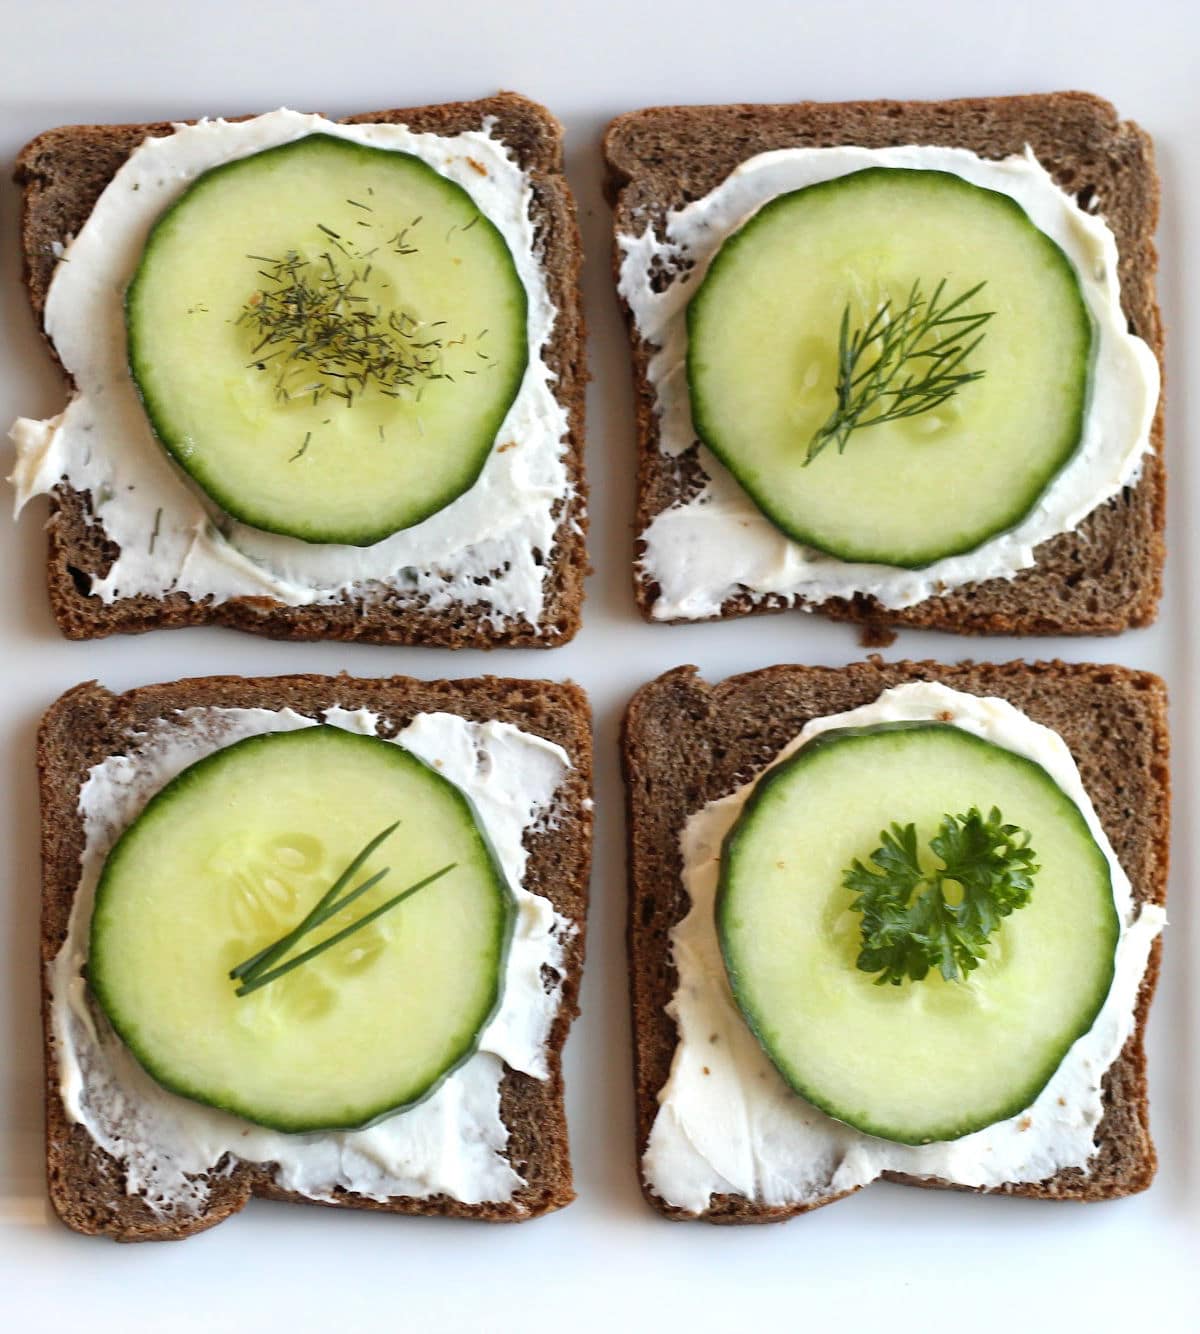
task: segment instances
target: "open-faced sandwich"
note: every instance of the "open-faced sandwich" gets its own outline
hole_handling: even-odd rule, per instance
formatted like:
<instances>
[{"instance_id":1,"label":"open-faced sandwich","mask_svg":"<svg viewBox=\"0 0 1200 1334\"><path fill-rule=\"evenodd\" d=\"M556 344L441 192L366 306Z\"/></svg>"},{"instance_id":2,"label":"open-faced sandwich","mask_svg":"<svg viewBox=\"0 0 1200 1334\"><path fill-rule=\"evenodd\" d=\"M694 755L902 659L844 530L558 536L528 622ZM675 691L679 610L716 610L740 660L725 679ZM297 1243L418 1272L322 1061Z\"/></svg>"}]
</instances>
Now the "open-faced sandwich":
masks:
<instances>
[{"instance_id":1,"label":"open-faced sandwich","mask_svg":"<svg viewBox=\"0 0 1200 1334\"><path fill-rule=\"evenodd\" d=\"M576 1006L582 961L591 830L590 715L577 686L493 678L436 682L296 676L271 679L208 678L140 688L116 697L92 682L70 691L46 714L39 741L43 821L43 934L48 1179L54 1209L72 1229L128 1241L181 1238L221 1221L254 1197L515 1222L561 1207L572 1199L560 1056Z\"/></svg>"},{"instance_id":2,"label":"open-faced sandwich","mask_svg":"<svg viewBox=\"0 0 1200 1334\"><path fill-rule=\"evenodd\" d=\"M35 312L74 389L66 411L47 421L19 420L12 432L18 509L33 495L50 494L48 586L62 631L75 639L211 621L278 637L473 646L556 646L577 629L585 565L582 457L583 350L577 279L580 256L573 204L561 173L561 128L544 108L509 93L479 101L360 115L341 122L285 110L235 121L60 128L37 137L19 156L26 286Z\"/></svg>"},{"instance_id":3,"label":"open-faced sandwich","mask_svg":"<svg viewBox=\"0 0 1200 1334\"><path fill-rule=\"evenodd\" d=\"M860 622L981 633L1114 633L1152 620L1160 591L1164 514L1160 386L1162 331L1154 290L1158 188L1148 136L1094 96L1065 94L930 103L898 102L659 108L625 114L610 125L605 146L616 216L616 277L633 336L639 442L636 598L650 620L714 619L793 607Z\"/></svg>"},{"instance_id":4,"label":"open-faced sandwich","mask_svg":"<svg viewBox=\"0 0 1200 1334\"><path fill-rule=\"evenodd\" d=\"M1164 687L1156 677L1115 667L1063 663L949 666L871 661L843 668L775 667L710 686L682 667L640 690L626 716L624 756L630 803L631 887L629 910L640 1168L647 1200L671 1217L734 1223L783 1219L833 1201L879 1178L1050 1199L1106 1200L1146 1189L1156 1168L1148 1121L1143 1030L1157 975L1166 886L1169 791Z\"/></svg>"}]
</instances>

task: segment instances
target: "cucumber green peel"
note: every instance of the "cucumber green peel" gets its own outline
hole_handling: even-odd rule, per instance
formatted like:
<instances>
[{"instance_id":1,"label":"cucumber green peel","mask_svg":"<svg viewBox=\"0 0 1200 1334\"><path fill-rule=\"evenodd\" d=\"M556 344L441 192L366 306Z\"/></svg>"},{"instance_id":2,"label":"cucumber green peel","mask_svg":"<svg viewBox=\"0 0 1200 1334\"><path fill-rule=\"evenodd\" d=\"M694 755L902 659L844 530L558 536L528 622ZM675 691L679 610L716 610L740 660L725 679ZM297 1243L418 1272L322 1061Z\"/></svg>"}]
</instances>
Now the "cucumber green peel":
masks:
<instances>
[{"instance_id":1,"label":"cucumber green peel","mask_svg":"<svg viewBox=\"0 0 1200 1334\"><path fill-rule=\"evenodd\" d=\"M687 305L687 383L695 433L769 521L796 543L844 561L916 570L969 551L1021 524L1077 450L1084 430L1095 334L1078 275L1064 251L1008 196L943 171L878 167L785 193L769 201L722 243Z\"/></svg>"},{"instance_id":2,"label":"cucumber green peel","mask_svg":"<svg viewBox=\"0 0 1200 1334\"><path fill-rule=\"evenodd\" d=\"M955 1139L1030 1109L1074 1042L1091 1028L1111 987L1120 932L1109 864L1078 807L1038 764L949 723L905 722L825 731L759 779L722 846L714 920L733 999L764 1052L788 1086L815 1107L865 1133L909 1145ZM932 928L919 940L923 909L915 913L899 886L942 885L958 872L965 903L970 880L989 886L938 940ZM871 852L882 826L900 843L889 905L879 885L864 883L893 936L872 927L869 943L847 894L847 867L867 882L880 878L863 865L864 857L886 865L890 853ZM902 985L876 985L881 968L923 977ZM1036 889L1027 894L1034 863L1022 831L1037 837ZM939 831L939 849L919 846L915 831ZM940 969L943 947L953 956L957 975L949 980ZM948 834L942 812L969 807ZM866 945L879 953L862 967ZM948 907L958 893L944 884Z\"/></svg>"},{"instance_id":3,"label":"cucumber green peel","mask_svg":"<svg viewBox=\"0 0 1200 1334\"><path fill-rule=\"evenodd\" d=\"M92 993L116 1034L148 1074L167 1090L287 1133L362 1128L422 1101L473 1054L501 1003L517 904L468 795L415 755L390 741L326 725L251 737L214 752L187 768L158 792L114 845L100 875L91 921L87 973ZM389 874L407 889L387 893Z\"/></svg>"},{"instance_id":4,"label":"cucumber green peel","mask_svg":"<svg viewBox=\"0 0 1200 1334\"><path fill-rule=\"evenodd\" d=\"M505 237L467 190L413 154L318 133L216 166L200 175L153 225L125 296L128 365L151 427L167 453L226 515L254 527L315 543L369 546L442 510L477 483L529 365L528 296Z\"/></svg>"}]
</instances>

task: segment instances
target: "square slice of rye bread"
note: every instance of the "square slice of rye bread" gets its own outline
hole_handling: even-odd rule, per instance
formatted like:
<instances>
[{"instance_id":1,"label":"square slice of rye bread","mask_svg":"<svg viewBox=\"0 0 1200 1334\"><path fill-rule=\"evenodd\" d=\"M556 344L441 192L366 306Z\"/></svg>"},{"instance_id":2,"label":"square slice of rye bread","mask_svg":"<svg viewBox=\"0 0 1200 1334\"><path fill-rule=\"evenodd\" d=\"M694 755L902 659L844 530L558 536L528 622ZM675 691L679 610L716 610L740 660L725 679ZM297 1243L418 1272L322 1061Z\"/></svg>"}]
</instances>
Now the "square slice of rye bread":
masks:
<instances>
[{"instance_id":1,"label":"square slice of rye bread","mask_svg":"<svg viewBox=\"0 0 1200 1334\"><path fill-rule=\"evenodd\" d=\"M178 1239L209 1228L240 1210L252 1196L406 1214L443 1215L503 1222L523 1221L565 1206L574 1198L563 1098L561 1052L577 1008L584 950L592 829L591 714L586 694L577 685L491 677L429 682L403 677L370 679L303 675L272 678L207 677L142 687L117 696L94 682L81 684L60 698L45 715L38 738L42 823L43 894L41 935L48 1187L55 1211L73 1230L127 1241ZM338 1189L332 1201L315 1201L277 1186L269 1167L233 1160L211 1173L209 1205L195 1218L162 1219L139 1196L127 1194L122 1166L67 1117L60 1097L46 973L63 942L78 881L85 833L77 799L90 768L110 756L126 752L135 734L185 708L289 708L312 717L333 705L369 709L381 715L381 735L393 735L421 712L445 711L477 722L504 721L564 747L573 765L558 793L553 824L527 831L525 888L548 899L577 929L566 943L561 1003L548 1040L549 1079L541 1080L505 1067L500 1096L501 1116L509 1132L507 1160L526 1183L509 1202L466 1204L444 1195L373 1200Z\"/></svg>"},{"instance_id":2,"label":"square slice of rye bread","mask_svg":"<svg viewBox=\"0 0 1200 1334\"><path fill-rule=\"evenodd\" d=\"M874 657L844 668L778 666L708 684L693 667L678 667L641 688L625 714L622 749L628 801L630 853L627 940L632 981L638 1171L676 1047L676 1028L664 1010L678 985L668 935L690 907L681 879L680 836L689 815L753 778L812 719L870 704L884 690L907 681L934 680L966 693L1003 698L1064 737L1120 863L1131 879L1136 903L1164 904L1168 869L1169 787L1166 689L1159 677L1118 667L1058 662L942 665L932 662L884 662ZM1157 1162L1149 1131L1143 1028L1159 971L1161 943L1156 939L1138 996L1135 1030L1103 1081L1104 1114L1097 1132L1098 1150L1087 1173L1069 1168L1042 1182L1005 1185L991 1192L1048 1199L1100 1200L1125 1196L1148 1188ZM715 1196L700 1218L715 1223L777 1222L842 1197L834 1195L807 1205L767 1206L741 1196ZM642 1180L647 1201L670 1218L695 1217L663 1202ZM888 1175L915 1185L952 1188L950 1182Z\"/></svg>"},{"instance_id":3,"label":"square slice of rye bread","mask_svg":"<svg viewBox=\"0 0 1200 1334\"><path fill-rule=\"evenodd\" d=\"M579 627L586 572L586 487L583 458L586 373L584 331L578 282L582 256L574 202L563 174L562 127L546 108L511 92L475 101L364 113L344 118L346 123L397 123L418 131L450 136L480 128L486 119L531 179L536 236L556 316L553 336L542 352L555 377L554 394L568 414L567 469L571 491L557 516L554 546L545 555L545 606L537 627L515 619L493 625L486 603L435 609L413 595L347 596L331 605L291 607L267 597L240 597L218 602L177 593L123 597L107 604L89 592L93 577L103 578L120 552L93 511L91 492L79 492L62 483L52 492L47 573L52 610L63 634L76 640L201 624L218 624L285 640L345 640L452 647L554 647L571 639ZM170 121L123 125L68 126L51 130L31 141L18 155L14 178L22 191L21 231L24 281L39 327L56 262L55 249L80 230L109 181L145 137L171 134Z\"/></svg>"},{"instance_id":4,"label":"square slice of rye bread","mask_svg":"<svg viewBox=\"0 0 1200 1334\"><path fill-rule=\"evenodd\" d=\"M1159 213L1159 188L1150 138L1134 123L1121 121L1112 105L1087 93L1064 93L933 102L886 101L655 108L629 113L613 120L603 141L616 234L640 235L649 225L661 236L668 213L711 191L739 164L762 152L792 147L936 145L967 148L988 159L1020 154L1028 144L1056 182L1086 209L1098 209L1117 238L1122 304L1131 330L1147 342L1163 366L1163 329L1155 294L1157 255L1153 239ZM974 634L1110 634L1150 623L1156 614L1164 559L1165 485L1163 462L1163 404L1161 396L1152 431L1153 450L1144 460L1140 480L1086 517L1076 529L1039 545L1035 565L1009 580L995 579L966 586L897 611L866 595L794 605L869 626L919 627ZM657 514L694 496L706 482L696 444L677 459L661 453L654 392L646 372L653 348L641 340L627 310L633 347L638 443L637 531L643 534ZM720 618L782 610L793 604L779 596L756 597L733 595L721 607ZM653 577L637 565L635 597L648 620L658 592ZM614 268L619 278L620 246L614 242Z\"/></svg>"}]
</instances>

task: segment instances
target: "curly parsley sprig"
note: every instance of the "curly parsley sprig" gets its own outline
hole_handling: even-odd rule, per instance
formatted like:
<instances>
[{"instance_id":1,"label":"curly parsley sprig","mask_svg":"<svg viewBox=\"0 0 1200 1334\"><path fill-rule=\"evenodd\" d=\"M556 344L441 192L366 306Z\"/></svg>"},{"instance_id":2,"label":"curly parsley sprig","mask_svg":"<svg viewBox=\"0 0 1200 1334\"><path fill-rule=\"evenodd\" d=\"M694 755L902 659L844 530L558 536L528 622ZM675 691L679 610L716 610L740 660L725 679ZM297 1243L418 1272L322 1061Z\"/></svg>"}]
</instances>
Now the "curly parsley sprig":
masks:
<instances>
[{"instance_id":1,"label":"curly parsley sprig","mask_svg":"<svg viewBox=\"0 0 1200 1334\"><path fill-rule=\"evenodd\" d=\"M964 815L945 815L928 846L942 867L925 871L920 863L915 825L894 824L880 834L881 846L870 855L871 867L856 859L845 873L842 885L856 895L849 909L863 914L858 969L877 974L876 985L922 980L933 967L947 980L958 980L977 967L986 952L989 939L1004 917L1029 903L1038 867L1028 831L1003 821L1000 811L993 807L986 818L974 807ZM961 901L949 902L945 887L952 882L961 887Z\"/></svg>"}]
</instances>

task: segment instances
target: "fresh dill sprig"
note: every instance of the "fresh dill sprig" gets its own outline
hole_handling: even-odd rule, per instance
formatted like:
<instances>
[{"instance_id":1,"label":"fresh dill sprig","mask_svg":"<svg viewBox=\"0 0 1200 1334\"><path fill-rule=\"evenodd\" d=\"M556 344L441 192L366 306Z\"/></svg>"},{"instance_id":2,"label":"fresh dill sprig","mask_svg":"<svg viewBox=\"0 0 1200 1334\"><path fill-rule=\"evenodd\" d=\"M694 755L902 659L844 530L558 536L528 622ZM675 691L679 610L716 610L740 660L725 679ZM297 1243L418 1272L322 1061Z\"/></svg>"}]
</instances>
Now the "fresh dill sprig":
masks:
<instances>
[{"instance_id":1,"label":"fresh dill sprig","mask_svg":"<svg viewBox=\"0 0 1200 1334\"><path fill-rule=\"evenodd\" d=\"M952 398L963 385L981 379L986 371L960 369L984 339L983 327L996 312L961 313L963 307L987 285L983 281L942 306L946 280L940 280L929 299L922 294L920 279L914 282L904 306L895 312L890 298L882 303L865 327L850 332L851 306L848 302L842 314L838 344L837 405L826 422L811 436L803 466L807 466L832 442L841 454L854 430L929 412Z\"/></svg>"},{"instance_id":2,"label":"fresh dill sprig","mask_svg":"<svg viewBox=\"0 0 1200 1334\"><path fill-rule=\"evenodd\" d=\"M856 895L849 909L863 914L857 969L877 974L876 985L899 985L907 980L921 981L933 967L948 981L960 979L978 966L1001 919L1029 903L1037 870L1028 831L1004 822L999 810L993 807L985 818L975 806L965 814L944 816L928 846L942 867L928 870L921 866L915 826L894 824L880 834L881 846L871 854L869 867L856 859L843 876L843 887ZM962 889L958 902L951 902L944 889L949 882Z\"/></svg>"}]
</instances>

